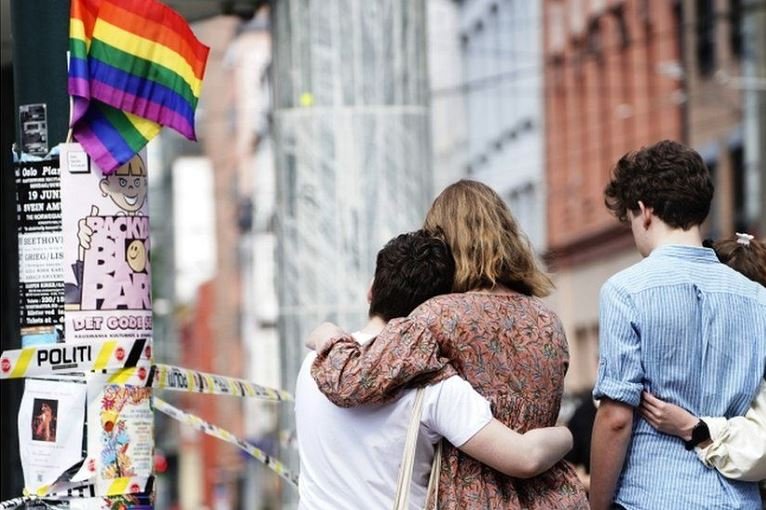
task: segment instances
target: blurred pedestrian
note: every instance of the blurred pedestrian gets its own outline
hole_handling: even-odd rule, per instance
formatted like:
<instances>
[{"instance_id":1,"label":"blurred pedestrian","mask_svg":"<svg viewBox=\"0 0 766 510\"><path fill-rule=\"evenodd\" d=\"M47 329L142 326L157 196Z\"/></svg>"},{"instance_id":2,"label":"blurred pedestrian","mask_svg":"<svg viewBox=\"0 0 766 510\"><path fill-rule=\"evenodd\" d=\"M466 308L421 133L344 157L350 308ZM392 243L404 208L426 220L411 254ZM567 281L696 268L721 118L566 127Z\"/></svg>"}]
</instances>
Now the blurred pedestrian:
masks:
<instances>
[{"instance_id":1,"label":"blurred pedestrian","mask_svg":"<svg viewBox=\"0 0 766 510\"><path fill-rule=\"evenodd\" d=\"M319 391L309 371L316 354L311 353L305 359L296 384L296 418L301 465L300 508L308 510L374 509L389 510L393 507L403 450L416 396L415 389L402 392L389 404L346 409L336 407ZM424 508L435 445L444 437L467 454L508 474L525 478L537 475L561 459L571 445L571 434L563 427L534 429L522 435L511 430L492 417L489 403L464 380L455 375L426 388L415 457L410 501L417 508ZM454 261L445 242L422 231L396 236L378 254L374 280L368 293L370 321L362 330L351 335L360 343L368 343L380 332L388 321L406 315L428 298L449 292L454 274Z\"/></svg>"},{"instance_id":2,"label":"blurred pedestrian","mask_svg":"<svg viewBox=\"0 0 766 510\"><path fill-rule=\"evenodd\" d=\"M549 294L553 285L536 260L532 248L502 199L486 185L464 179L446 188L436 199L425 218L425 229L441 233L450 247L457 267L451 294L434 298L417 308L407 319L391 321L374 341L362 346L341 330L323 330L313 337L319 352L312 371L320 389L337 405L352 406L386 401L407 385L433 383L456 371L492 404L495 417L510 428L522 431L556 424L569 357L566 338L559 318L538 298ZM522 480L505 475L477 461L445 441L438 504L440 510L503 509L579 509L588 507L585 491L572 466L563 460L538 477Z\"/></svg>"},{"instance_id":3,"label":"blurred pedestrian","mask_svg":"<svg viewBox=\"0 0 766 510\"><path fill-rule=\"evenodd\" d=\"M565 455L564 459L573 464L587 492L590 486L590 461L592 430L596 412L596 407L592 398L591 392L579 395L577 406L572 416L567 423L568 428L572 434L573 438L573 448Z\"/></svg>"},{"instance_id":4,"label":"blurred pedestrian","mask_svg":"<svg viewBox=\"0 0 766 510\"><path fill-rule=\"evenodd\" d=\"M622 221L630 223L636 245L644 260L610 278L602 287L600 301L600 362L594 397L600 400L593 431L590 498L593 510L620 508L635 509L704 508L760 508L761 502L756 483L732 481L699 463L680 439L659 433L636 413L644 389L701 416L743 416L762 382L766 365L766 289L720 263L713 250L702 246L700 226L708 214L714 190L708 169L698 153L676 142L663 141L627 154L618 161L605 191L606 206Z\"/></svg>"},{"instance_id":5,"label":"blurred pedestrian","mask_svg":"<svg viewBox=\"0 0 766 510\"><path fill-rule=\"evenodd\" d=\"M717 469L720 473L729 478L748 481L760 481L766 479L766 379L761 384L757 395L745 415L730 418L720 417L705 417L699 418L681 407L660 399L648 392L644 392L640 409L642 415L656 430L679 437L685 441L688 450L694 448L700 461L708 467ZM766 287L766 245L747 234L737 234L732 238L708 244L715 250L719 260L754 281Z\"/></svg>"}]
</instances>

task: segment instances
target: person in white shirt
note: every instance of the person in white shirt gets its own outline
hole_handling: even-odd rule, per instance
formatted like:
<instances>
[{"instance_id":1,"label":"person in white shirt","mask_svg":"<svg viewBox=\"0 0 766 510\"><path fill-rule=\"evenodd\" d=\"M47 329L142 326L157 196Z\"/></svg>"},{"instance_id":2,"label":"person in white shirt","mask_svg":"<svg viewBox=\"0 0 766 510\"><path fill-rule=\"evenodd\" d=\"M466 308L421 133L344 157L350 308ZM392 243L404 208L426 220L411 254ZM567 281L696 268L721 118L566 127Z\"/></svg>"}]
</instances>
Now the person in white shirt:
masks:
<instances>
[{"instance_id":1,"label":"person in white shirt","mask_svg":"<svg viewBox=\"0 0 766 510\"><path fill-rule=\"evenodd\" d=\"M315 355L312 351L305 359L297 379L295 407L300 464L300 508L304 510L390 509L393 505L407 429L411 417L415 393L414 389L403 391L387 404L352 408L337 408L319 390L310 374ZM413 479L409 500L411 508L423 508L426 502L426 491L436 444L443 438L483 463L510 476L528 478L543 472L561 459L572 446L572 434L564 427L552 427L532 430L520 435L492 417L489 403L462 378L453 376L425 389L420 431L417 442ZM406 316L420 304L433 296L450 292L455 269L454 260L446 244L421 230L395 237L378 253L375 276L368 295L370 323L352 336L361 343L368 342L378 334L389 320Z\"/></svg>"}]
</instances>

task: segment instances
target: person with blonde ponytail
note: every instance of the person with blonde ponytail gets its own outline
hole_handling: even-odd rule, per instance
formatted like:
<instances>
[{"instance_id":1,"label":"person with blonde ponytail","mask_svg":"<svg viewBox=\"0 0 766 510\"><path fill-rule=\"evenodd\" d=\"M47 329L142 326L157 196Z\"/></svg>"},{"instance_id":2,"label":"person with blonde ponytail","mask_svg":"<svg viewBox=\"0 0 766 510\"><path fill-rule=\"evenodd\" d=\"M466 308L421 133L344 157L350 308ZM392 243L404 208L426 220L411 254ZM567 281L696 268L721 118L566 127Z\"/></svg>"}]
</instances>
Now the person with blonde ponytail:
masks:
<instances>
[{"instance_id":1,"label":"person with blonde ponytail","mask_svg":"<svg viewBox=\"0 0 766 510\"><path fill-rule=\"evenodd\" d=\"M456 268L452 293L432 298L412 312L408 318L391 320L375 340L362 346L338 327L325 323L312 332L308 344L318 351L311 372L320 390L336 405L349 407L390 401L404 387L432 384L458 373L491 403L494 416L506 426L519 432L554 425L558 416L569 359L567 341L559 318L539 299L551 293L553 284L541 267L527 239L503 200L489 187L476 181L462 180L444 189L427 213L424 229L444 239L451 249ZM444 441L437 508L444 510L497 509L588 509L587 495L572 466L563 460L538 477L525 480L503 475ZM463 446L469 452L481 440L478 433Z\"/></svg>"}]
</instances>

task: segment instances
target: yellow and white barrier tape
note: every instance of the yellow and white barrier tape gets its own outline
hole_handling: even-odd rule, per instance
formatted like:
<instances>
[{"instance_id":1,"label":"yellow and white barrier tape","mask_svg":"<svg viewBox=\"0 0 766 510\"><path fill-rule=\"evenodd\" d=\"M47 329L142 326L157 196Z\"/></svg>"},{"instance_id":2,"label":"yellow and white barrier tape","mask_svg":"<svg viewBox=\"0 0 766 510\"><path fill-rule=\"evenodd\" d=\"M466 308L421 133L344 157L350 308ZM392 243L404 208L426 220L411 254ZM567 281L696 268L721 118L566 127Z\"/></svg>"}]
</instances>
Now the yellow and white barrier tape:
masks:
<instances>
[{"instance_id":1,"label":"yellow and white barrier tape","mask_svg":"<svg viewBox=\"0 0 766 510\"><path fill-rule=\"evenodd\" d=\"M183 411L154 396L153 401L154 408L175 419L185 424L189 425L202 432L230 443L238 447L252 456L261 462L297 489L298 485L298 476L290 471L282 462L268 455L262 450L243 440L238 438L229 432L206 421L201 418Z\"/></svg>"},{"instance_id":2,"label":"yellow and white barrier tape","mask_svg":"<svg viewBox=\"0 0 766 510\"><path fill-rule=\"evenodd\" d=\"M152 488L153 477L121 477L109 480L99 480L96 484L96 495L101 496L116 496L128 494L137 494L150 492Z\"/></svg>"},{"instance_id":3,"label":"yellow and white barrier tape","mask_svg":"<svg viewBox=\"0 0 766 510\"><path fill-rule=\"evenodd\" d=\"M26 488L23 491L24 497L40 499L51 499L96 497L96 485L89 482L77 482L57 481L52 484L39 487L34 490Z\"/></svg>"},{"instance_id":4,"label":"yellow and white barrier tape","mask_svg":"<svg viewBox=\"0 0 766 510\"><path fill-rule=\"evenodd\" d=\"M152 386L156 388L207 394L228 395L243 397L249 397L273 401L294 401L293 397L289 392L265 387L241 379L195 371L190 369L161 364L156 364Z\"/></svg>"},{"instance_id":5,"label":"yellow and white barrier tape","mask_svg":"<svg viewBox=\"0 0 766 510\"><path fill-rule=\"evenodd\" d=\"M52 484L39 487L34 490L24 489L24 497L34 498L57 499L63 498L106 497L150 493L153 489L153 476L136 476L132 477L122 477L111 479L101 479L94 481L77 482L67 481L57 481Z\"/></svg>"},{"instance_id":6,"label":"yellow and white barrier tape","mask_svg":"<svg viewBox=\"0 0 766 510\"><path fill-rule=\"evenodd\" d=\"M71 501L76 500L79 502L77 509L84 503L86 503L86 508L104 508L104 503L118 500L122 496L103 496L97 497L93 488L93 484L85 488L78 490L68 490L66 494L61 493L44 497L34 496L23 496L0 502L0 510L12 510L20 508L27 508L26 503L34 503L36 508L43 506L47 509L57 510L60 509L70 509ZM140 495L138 501L145 500L147 505L150 501L148 495ZM97 503L92 506L87 506L88 502Z\"/></svg>"},{"instance_id":7,"label":"yellow and white barrier tape","mask_svg":"<svg viewBox=\"0 0 766 510\"><path fill-rule=\"evenodd\" d=\"M26 496L21 497L17 497L6 501L0 502L0 510L6 510L15 509L22 506L27 502L35 501L38 498Z\"/></svg>"},{"instance_id":8,"label":"yellow and white barrier tape","mask_svg":"<svg viewBox=\"0 0 766 510\"><path fill-rule=\"evenodd\" d=\"M116 339L81 342L49 344L29 347L21 349L5 351L0 354L0 379L19 378L60 373L83 372L94 370L111 370L135 367L142 364L147 365L151 359L151 339Z\"/></svg>"}]
</instances>

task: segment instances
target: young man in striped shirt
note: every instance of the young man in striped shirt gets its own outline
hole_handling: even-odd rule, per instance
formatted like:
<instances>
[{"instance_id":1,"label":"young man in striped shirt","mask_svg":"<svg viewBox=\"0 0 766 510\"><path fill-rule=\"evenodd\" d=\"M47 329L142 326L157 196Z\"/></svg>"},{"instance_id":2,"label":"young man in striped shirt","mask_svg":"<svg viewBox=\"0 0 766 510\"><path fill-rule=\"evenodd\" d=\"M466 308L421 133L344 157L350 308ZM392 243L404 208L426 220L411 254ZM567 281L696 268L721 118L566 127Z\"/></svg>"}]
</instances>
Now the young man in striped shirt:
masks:
<instances>
[{"instance_id":1,"label":"young man in striped shirt","mask_svg":"<svg viewBox=\"0 0 766 510\"><path fill-rule=\"evenodd\" d=\"M618 162L605 192L607 207L622 221L630 223L637 248L646 259L608 279L600 293L600 363L594 397L601 401L593 429L591 464L591 503L594 510L613 508L638 509L736 508L761 509L757 484L730 480L699 463L691 447L704 440L704 425L694 432L689 442L655 431L636 411L644 389L699 416L743 416L758 389L766 364L766 290L718 261L713 250L702 247L700 228L708 213L714 190L709 173L698 153L676 142L664 141L625 155Z\"/></svg>"}]
</instances>

